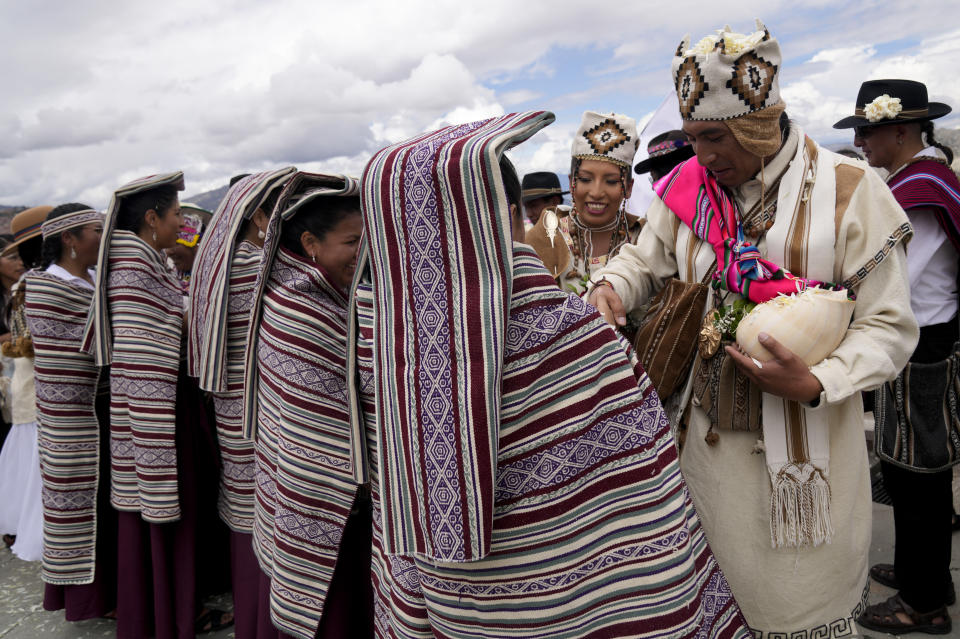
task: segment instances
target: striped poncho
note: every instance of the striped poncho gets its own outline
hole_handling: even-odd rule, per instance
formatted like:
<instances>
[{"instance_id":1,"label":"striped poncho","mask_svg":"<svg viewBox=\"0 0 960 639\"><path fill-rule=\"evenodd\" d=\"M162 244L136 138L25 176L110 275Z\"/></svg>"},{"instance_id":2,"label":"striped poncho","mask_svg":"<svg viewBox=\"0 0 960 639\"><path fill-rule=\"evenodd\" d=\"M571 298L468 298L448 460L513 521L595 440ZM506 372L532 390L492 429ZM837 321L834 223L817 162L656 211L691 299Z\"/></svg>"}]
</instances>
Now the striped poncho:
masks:
<instances>
[{"instance_id":1,"label":"striped poncho","mask_svg":"<svg viewBox=\"0 0 960 639\"><path fill-rule=\"evenodd\" d=\"M277 245L282 224L296 213L300 205L318 196L357 194L356 182L350 178L297 173L284 190L271 221L264 249L264 263L254 300L251 317L245 398L245 426L256 439L256 490L254 548L262 568L271 578L270 607L274 625L285 633L307 639L316 633L337 559L341 539L359 484L349 417L346 376L347 299L315 264Z\"/></svg>"},{"instance_id":2,"label":"striped poncho","mask_svg":"<svg viewBox=\"0 0 960 639\"><path fill-rule=\"evenodd\" d=\"M42 271L34 270L26 274L25 317L32 336L35 355L35 374L44 505L42 576L45 582L62 586L93 583L95 566L97 493L99 477L100 435L95 403L100 372L91 356L78 350L89 310L93 291Z\"/></svg>"},{"instance_id":3,"label":"striped poncho","mask_svg":"<svg viewBox=\"0 0 960 639\"><path fill-rule=\"evenodd\" d=\"M678 467L677 451L666 417L648 377L626 354L626 345L593 308L576 296L562 292L531 249L511 244L510 216L498 163L500 153L553 121L552 113L527 113L449 128L380 151L365 169L362 194L370 254L369 269L357 285L356 404L363 407L370 441L375 545L373 558L377 632L379 637L749 637L749 631L708 545Z\"/></svg>"},{"instance_id":4,"label":"striped poncho","mask_svg":"<svg viewBox=\"0 0 960 639\"><path fill-rule=\"evenodd\" d=\"M199 379L200 388L212 392L222 465L218 506L220 517L232 530L245 533L252 533L254 513L254 457L253 442L242 434L243 386L250 312L261 259L261 249L239 238L244 222L269 192L282 186L295 169L291 168L251 175L237 182L229 191L214 216L197 254L190 283L191 312L188 327L188 372Z\"/></svg>"},{"instance_id":5,"label":"striped poncho","mask_svg":"<svg viewBox=\"0 0 960 639\"><path fill-rule=\"evenodd\" d=\"M180 519L175 431L177 378L179 373L184 305L181 283L167 267L166 258L131 231L116 230L117 219L125 197L163 185L171 185L183 190L183 173L175 172L136 180L116 190L106 216L98 260L94 295L81 349L92 354L99 366L111 365L111 504L120 511L140 512L145 521L156 524Z\"/></svg>"},{"instance_id":6,"label":"striped poncho","mask_svg":"<svg viewBox=\"0 0 960 639\"><path fill-rule=\"evenodd\" d=\"M938 223L944 231L955 249L960 253L960 189L956 175L945 163L929 158L924 158L910 163L888 178L887 182L898 203L906 210L921 208L932 208Z\"/></svg>"}]
</instances>

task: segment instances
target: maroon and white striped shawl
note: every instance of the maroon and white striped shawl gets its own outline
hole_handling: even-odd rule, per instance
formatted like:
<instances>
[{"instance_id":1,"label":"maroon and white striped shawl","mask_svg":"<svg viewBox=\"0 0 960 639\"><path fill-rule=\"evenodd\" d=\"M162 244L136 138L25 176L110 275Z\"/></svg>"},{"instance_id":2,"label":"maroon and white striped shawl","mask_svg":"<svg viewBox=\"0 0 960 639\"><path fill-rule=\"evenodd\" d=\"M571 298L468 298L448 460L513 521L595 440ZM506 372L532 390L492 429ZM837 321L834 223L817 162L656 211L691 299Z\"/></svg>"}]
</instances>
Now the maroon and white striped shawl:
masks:
<instances>
[{"instance_id":1,"label":"maroon and white striped shawl","mask_svg":"<svg viewBox=\"0 0 960 639\"><path fill-rule=\"evenodd\" d=\"M168 268L166 258L132 232L115 229L123 198L167 184L183 189L183 174L177 172L139 179L116 190L107 213L97 267L97 274L91 312L85 331L82 349L93 355L98 366L111 365L111 444L112 476L111 503L119 510L140 512L146 522L161 523L178 520L180 515L175 438L177 380L182 351L181 342L184 305L183 291L178 279Z\"/></svg>"},{"instance_id":2,"label":"maroon and white striped shawl","mask_svg":"<svg viewBox=\"0 0 960 639\"><path fill-rule=\"evenodd\" d=\"M357 181L343 176L298 173L291 178L280 197L267 234L251 316L246 370L244 428L255 437L256 485L254 548L263 569L271 577L270 602L272 620L283 632L308 639L316 633L337 560L343 532L359 485L364 482L363 449L351 427L347 397L347 298L314 263L278 245L284 223L315 198L357 195Z\"/></svg>"},{"instance_id":3,"label":"maroon and white striped shawl","mask_svg":"<svg viewBox=\"0 0 960 639\"><path fill-rule=\"evenodd\" d=\"M229 189L213 217L198 250L190 283L191 312L188 316L188 370L190 375L198 378L200 388L212 392L222 466L218 507L221 518L231 529L246 533L252 532L254 512L254 443L242 435L243 380L250 312L257 277L261 263L261 250L240 237L244 223L274 190L280 189L295 169L287 168L254 174L240 180Z\"/></svg>"},{"instance_id":4,"label":"maroon and white striped shawl","mask_svg":"<svg viewBox=\"0 0 960 639\"><path fill-rule=\"evenodd\" d=\"M649 376L628 356L626 342L580 297L561 291L531 248L511 242L511 218L500 169L501 154L553 120L552 114L534 111L448 127L384 149L373 158L363 174L363 201L370 262L361 254L355 286L356 315L352 406L362 408L368 436L374 528L373 566L378 637L653 637L748 638L749 630L709 547L679 469L677 447Z\"/></svg>"},{"instance_id":5,"label":"maroon and white striped shawl","mask_svg":"<svg viewBox=\"0 0 960 639\"><path fill-rule=\"evenodd\" d=\"M88 584L93 582L96 558L96 513L100 454L100 425L94 408L100 372L90 355L78 351L89 311L93 291L43 271L32 270L25 276L25 317L33 339L36 393L43 488L44 542L42 561L42 575L45 582L60 585Z\"/></svg>"}]
</instances>

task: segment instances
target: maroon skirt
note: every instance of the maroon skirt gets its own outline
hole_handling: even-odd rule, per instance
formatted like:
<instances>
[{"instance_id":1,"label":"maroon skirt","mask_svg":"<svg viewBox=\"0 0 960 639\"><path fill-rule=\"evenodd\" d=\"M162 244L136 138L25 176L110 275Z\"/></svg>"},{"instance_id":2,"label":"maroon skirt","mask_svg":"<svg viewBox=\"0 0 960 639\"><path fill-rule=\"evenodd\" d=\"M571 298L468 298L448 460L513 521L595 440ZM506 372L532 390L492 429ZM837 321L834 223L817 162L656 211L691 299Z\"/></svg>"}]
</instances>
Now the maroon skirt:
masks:
<instances>
[{"instance_id":1,"label":"maroon skirt","mask_svg":"<svg viewBox=\"0 0 960 639\"><path fill-rule=\"evenodd\" d=\"M219 460L213 421L208 405L196 384L181 371L177 392L176 437L178 482L181 518L173 523L153 524L145 522L137 512L119 512L117 620L117 638L122 639L140 639L153 636L157 639L193 639L203 597L229 589L229 533L217 512L217 495L219 480Z\"/></svg>"}]
</instances>

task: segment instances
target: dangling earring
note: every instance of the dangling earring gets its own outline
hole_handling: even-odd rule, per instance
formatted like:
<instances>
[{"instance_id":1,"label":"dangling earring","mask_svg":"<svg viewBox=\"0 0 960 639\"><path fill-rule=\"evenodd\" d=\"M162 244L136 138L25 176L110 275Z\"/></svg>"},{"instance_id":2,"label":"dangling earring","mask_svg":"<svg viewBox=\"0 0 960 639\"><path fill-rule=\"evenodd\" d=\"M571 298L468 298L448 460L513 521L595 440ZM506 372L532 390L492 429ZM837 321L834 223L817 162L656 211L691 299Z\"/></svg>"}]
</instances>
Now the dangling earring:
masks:
<instances>
[{"instance_id":1,"label":"dangling earring","mask_svg":"<svg viewBox=\"0 0 960 639\"><path fill-rule=\"evenodd\" d=\"M76 253L75 248L71 247L70 252L70 257L71 259L75 259L77 258L77 254Z\"/></svg>"},{"instance_id":2,"label":"dangling earring","mask_svg":"<svg viewBox=\"0 0 960 639\"><path fill-rule=\"evenodd\" d=\"M313 254L311 257L313 262L316 264L317 263L317 259L316 254Z\"/></svg>"},{"instance_id":3,"label":"dangling earring","mask_svg":"<svg viewBox=\"0 0 960 639\"><path fill-rule=\"evenodd\" d=\"M157 237L155 229L154 229L152 233L152 239L155 244L157 241Z\"/></svg>"},{"instance_id":4,"label":"dangling earring","mask_svg":"<svg viewBox=\"0 0 960 639\"><path fill-rule=\"evenodd\" d=\"M258 230L258 239L262 240L265 239L266 235L264 231L262 230Z\"/></svg>"}]
</instances>

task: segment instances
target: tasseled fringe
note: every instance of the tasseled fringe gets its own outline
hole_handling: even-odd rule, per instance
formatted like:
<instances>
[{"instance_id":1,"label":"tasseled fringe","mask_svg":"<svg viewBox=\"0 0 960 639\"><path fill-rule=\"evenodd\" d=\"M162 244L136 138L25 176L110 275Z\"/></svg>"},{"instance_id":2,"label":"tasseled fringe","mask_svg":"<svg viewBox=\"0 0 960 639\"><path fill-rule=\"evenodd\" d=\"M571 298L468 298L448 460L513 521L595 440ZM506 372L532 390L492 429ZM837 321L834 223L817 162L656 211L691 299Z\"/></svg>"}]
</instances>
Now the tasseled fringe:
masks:
<instances>
[{"instance_id":1,"label":"tasseled fringe","mask_svg":"<svg viewBox=\"0 0 960 639\"><path fill-rule=\"evenodd\" d=\"M809 463L788 464L781 469L773 482L771 502L771 540L774 548L816 546L832 541L833 530L830 508L830 487L820 470Z\"/></svg>"}]
</instances>

